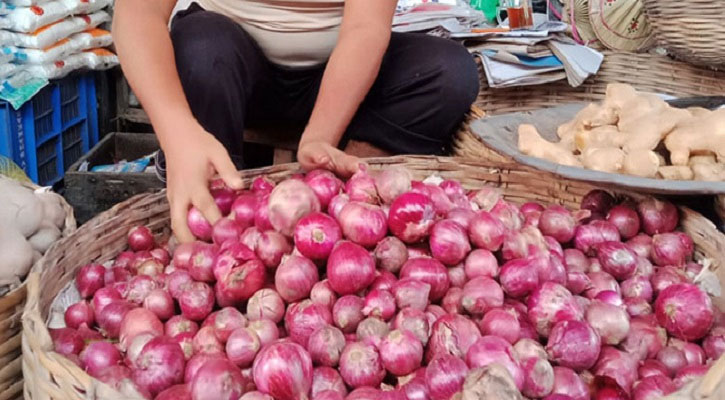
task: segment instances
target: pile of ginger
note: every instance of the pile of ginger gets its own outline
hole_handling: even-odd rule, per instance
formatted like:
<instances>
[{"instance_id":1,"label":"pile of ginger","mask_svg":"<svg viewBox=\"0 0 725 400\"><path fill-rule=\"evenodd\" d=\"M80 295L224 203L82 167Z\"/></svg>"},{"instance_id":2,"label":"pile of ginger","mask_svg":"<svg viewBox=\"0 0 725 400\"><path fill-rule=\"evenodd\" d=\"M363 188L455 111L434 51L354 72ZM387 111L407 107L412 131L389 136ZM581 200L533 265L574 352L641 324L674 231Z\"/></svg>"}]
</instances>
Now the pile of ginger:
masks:
<instances>
[{"instance_id":1,"label":"pile of ginger","mask_svg":"<svg viewBox=\"0 0 725 400\"><path fill-rule=\"evenodd\" d=\"M641 177L680 180L725 181L725 108L713 111L697 107L682 109L671 107L657 95L637 92L632 86L621 84L610 84L607 88L605 100L600 104L590 104L578 113L573 120L560 126L557 131L560 141L555 144L544 139L533 125L523 124L519 127L518 150L527 155L548 160L562 165L582 167L598 171L627 174Z\"/></svg>"}]
</instances>

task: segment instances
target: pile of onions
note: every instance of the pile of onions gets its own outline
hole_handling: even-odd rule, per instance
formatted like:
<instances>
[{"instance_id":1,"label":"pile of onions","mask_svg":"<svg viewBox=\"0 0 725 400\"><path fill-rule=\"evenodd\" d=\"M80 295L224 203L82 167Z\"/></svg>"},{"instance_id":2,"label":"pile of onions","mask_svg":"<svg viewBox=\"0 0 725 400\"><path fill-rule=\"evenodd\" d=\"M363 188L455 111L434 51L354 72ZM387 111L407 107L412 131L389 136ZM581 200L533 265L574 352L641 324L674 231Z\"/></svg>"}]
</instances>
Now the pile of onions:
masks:
<instances>
[{"instance_id":1,"label":"pile of onions","mask_svg":"<svg viewBox=\"0 0 725 400\"><path fill-rule=\"evenodd\" d=\"M673 204L652 199L620 202L600 190L585 196L580 211L528 202L519 208L491 187L468 193L457 181L432 178L416 182L404 168L390 168L380 173L363 168L346 182L321 169L276 183L259 177L249 190L233 191L217 181L211 191L224 218L212 225L193 207L187 217L198 241L171 247L156 240L145 226L128 231L128 249L107 265L92 263L79 268L75 282L81 299L64 310L64 328L50 330L55 349L93 376L118 389L130 385L148 399L319 400L447 400L453 398L522 398L550 400L652 399L664 397L702 375L725 351L725 320L706 293L691 280L704 268L694 261L693 239L676 229L680 218Z\"/></svg>"}]
</instances>

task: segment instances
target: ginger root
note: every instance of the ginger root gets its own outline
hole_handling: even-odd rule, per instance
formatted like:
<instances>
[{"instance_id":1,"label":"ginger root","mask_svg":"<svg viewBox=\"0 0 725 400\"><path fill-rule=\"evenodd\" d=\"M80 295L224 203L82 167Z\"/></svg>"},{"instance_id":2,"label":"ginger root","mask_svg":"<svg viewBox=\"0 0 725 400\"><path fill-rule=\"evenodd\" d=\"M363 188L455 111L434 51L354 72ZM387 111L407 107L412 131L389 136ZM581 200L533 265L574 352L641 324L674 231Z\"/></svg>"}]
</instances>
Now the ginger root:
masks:
<instances>
[{"instance_id":1,"label":"ginger root","mask_svg":"<svg viewBox=\"0 0 725 400\"><path fill-rule=\"evenodd\" d=\"M606 125L590 129L592 130L583 129L575 133L575 142L577 150L583 153L587 148L620 147L627 141L627 135L620 132L615 125Z\"/></svg>"},{"instance_id":2,"label":"ginger root","mask_svg":"<svg viewBox=\"0 0 725 400\"><path fill-rule=\"evenodd\" d=\"M588 130L599 127L616 124L618 119L615 109L613 108L591 103L577 114L573 120L560 126L557 130L557 134L560 139L560 144L571 151L575 150L574 142L577 132Z\"/></svg>"},{"instance_id":3,"label":"ginger root","mask_svg":"<svg viewBox=\"0 0 725 400\"><path fill-rule=\"evenodd\" d=\"M527 124L523 124L519 126L518 132L519 136L518 143L519 150L523 153L530 156L545 159L560 164L570 166L581 166L579 160L568 150L554 143L548 141L541 137L537 130L533 125Z\"/></svg>"},{"instance_id":4,"label":"ginger root","mask_svg":"<svg viewBox=\"0 0 725 400\"><path fill-rule=\"evenodd\" d=\"M621 149L614 147L610 147L606 148L590 148L585 151L582 158L584 166L589 169L605 172L616 173L620 172L622 170L624 162L625 154Z\"/></svg>"},{"instance_id":5,"label":"ginger root","mask_svg":"<svg viewBox=\"0 0 725 400\"><path fill-rule=\"evenodd\" d=\"M680 121L674 129L664 140L666 148L670 153L670 158L673 165L678 165L683 166L687 165L691 154L695 153L700 154L714 153L718 162L725 162L725 108L712 112L703 117L693 117L683 121Z\"/></svg>"},{"instance_id":6,"label":"ginger root","mask_svg":"<svg viewBox=\"0 0 725 400\"><path fill-rule=\"evenodd\" d=\"M721 163L696 163L691 166L694 177L696 180L707 181L725 181L725 164Z\"/></svg>"},{"instance_id":7,"label":"ginger root","mask_svg":"<svg viewBox=\"0 0 725 400\"><path fill-rule=\"evenodd\" d=\"M635 150L629 153L627 153L624 159L623 172L632 175L648 178L652 178L656 177L660 163L660 158L657 153L650 150L642 149L644 150Z\"/></svg>"},{"instance_id":8,"label":"ginger root","mask_svg":"<svg viewBox=\"0 0 725 400\"><path fill-rule=\"evenodd\" d=\"M661 166L658 170L658 175L664 179L673 180L692 180L694 176L693 171L690 167L686 166Z\"/></svg>"}]
</instances>

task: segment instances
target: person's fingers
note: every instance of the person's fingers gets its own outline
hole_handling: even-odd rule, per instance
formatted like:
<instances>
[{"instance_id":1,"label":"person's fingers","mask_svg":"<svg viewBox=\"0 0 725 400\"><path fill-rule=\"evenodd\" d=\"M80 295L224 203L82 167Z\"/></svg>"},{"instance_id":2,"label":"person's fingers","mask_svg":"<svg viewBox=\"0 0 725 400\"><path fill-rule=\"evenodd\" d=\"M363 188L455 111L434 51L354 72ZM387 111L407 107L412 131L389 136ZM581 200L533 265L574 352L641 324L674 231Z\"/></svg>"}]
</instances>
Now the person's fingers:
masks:
<instances>
[{"instance_id":1,"label":"person's fingers","mask_svg":"<svg viewBox=\"0 0 725 400\"><path fill-rule=\"evenodd\" d=\"M299 155L299 161L302 166L304 170L311 170L319 168L326 168L330 165L331 159L330 155L324 149L314 146L308 146L303 148Z\"/></svg>"},{"instance_id":2,"label":"person's fingers","mask_svg":"<svg viewBox=\"0 0 725 400\"><path fill-rule=\"evenodd\" d=\"M216 154L212 161L214 168L220 177L229 188L236 190L241 190L243 187L243 181L239 173L230 158L226 153Z\"/></svg>"},{"instance_id":3,"label":"person's fingers","mask_svg":"<svg viewBox=\"0 0 725 400\"><path fill-rule=\"evenodd\" d=\"M187 215L189 207L189 201L180 201L169 198L172 230L174 234L180 243L185 243L194 241L194 237L188 227L187 220Z\"/></svg>"},{"instance_id":4,"label":"person's fingers","mask_svg":"<svg viewBox=\"0 0 725 400\"><path fill-rule=\"evenodd\" d=\"M194 195L192 197L192 203L202 214L209 223L213 225L222 217L221 213L216 204L212 196L206 188L202 188L194 191Z\"/></svg>"},{"instance_id":5,"label":"person's fingers","mask_svg":"<svg viewBox=\"0 0 725 400\"><path fill-rule=\"evenodd\" d=\"M360 159L354 156L349 155L336 149L337 153L334 159L333 168L336 173L341 176L346 178L352 175L358 171L361 163Z\"/></svg>"}]
</instances>

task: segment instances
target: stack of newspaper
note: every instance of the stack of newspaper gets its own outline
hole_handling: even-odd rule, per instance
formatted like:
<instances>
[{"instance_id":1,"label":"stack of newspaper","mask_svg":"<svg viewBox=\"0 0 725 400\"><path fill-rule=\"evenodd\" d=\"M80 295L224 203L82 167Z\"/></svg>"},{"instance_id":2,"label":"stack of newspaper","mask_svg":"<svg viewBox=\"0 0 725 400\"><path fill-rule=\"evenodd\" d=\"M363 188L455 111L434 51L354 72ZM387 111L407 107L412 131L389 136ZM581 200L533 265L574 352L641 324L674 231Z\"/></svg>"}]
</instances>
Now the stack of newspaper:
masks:
<instances>
[{"instance_id":1,"label":"stack of newspaper","mask_svg":"<svg viewBox=\"0 0 725 400\"><path fill-rule=\"evenodd\" d=\"M400 32L419 32L435 30L442 28L448 31L458 31L469 30L474 27L486 23L486 18L482 12L474 9L465 2L453 0L442 0L427 2L422 2L418 0L400 0L393 22L393 31Z\"/></svg>"}]
</instances>

